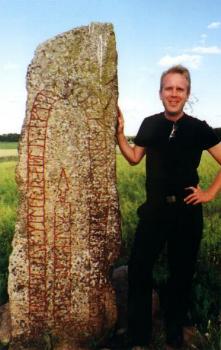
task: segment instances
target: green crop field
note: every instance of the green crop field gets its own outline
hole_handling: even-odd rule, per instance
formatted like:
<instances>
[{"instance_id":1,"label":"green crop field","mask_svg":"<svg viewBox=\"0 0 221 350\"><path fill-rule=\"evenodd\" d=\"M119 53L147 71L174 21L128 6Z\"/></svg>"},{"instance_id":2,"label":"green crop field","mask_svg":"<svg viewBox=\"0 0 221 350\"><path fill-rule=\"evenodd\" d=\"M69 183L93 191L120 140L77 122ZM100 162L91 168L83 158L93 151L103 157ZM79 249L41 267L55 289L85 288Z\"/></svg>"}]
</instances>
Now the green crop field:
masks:
<instances>
[{"instance_id":1,"label":"green crop field","mask_svg":"<svg viewBox=\"0 0 221 350\"><path fill-rule=\"evenodd\" d=\"M16 142L1 142L0 140L0 150L4 149L2 150L7 149L7 150L10 149L17 149L18 145L18 143Z\"/></svg>"},{"instance_id":2,"label":"green crop field","mask_svg":"<svg viewBox=\"0 0 221 350\"><path fill-rule=\"evenodd\" d=\"M18 146L17 142L0 142L0 162L10 160L16 160L18 156L18 152L17 148Z\"/></svg>"},{"instance_id":3,"label":"green crop field","mask_svg":"<svg viewBox=\"0 0 221 350\"><path fill-rule=\"evenodd\" d=\"M13 157L18 155L17 149L0 149L0 158L13 156Z\"/></svg>"},{"instance_id":4,"label":"green crop field","mask_svg":"<svg viewBox=\"0 0 221 350\"><path fill-rule=\"evenodd\" d=\"M204 237L202 241L197 270L194 281L194 289L193 296L194 306L192 312L196 323L201 331L205 333L209 333L212 338L209 346L201 349L210 349L219 350L215 345L210 345L219 343L221 335L219 330L221 283L221 275L220 277L221 263L221 194L214 201L204 205L204 216L205 220L204 231ZM118 152L117 157L117 183L120 202L122 222L122 232L123 246L122 253L117 265L126 264L133 239L135 229L137 222L136 209L145 199L145 162L143 161L137 166L131 167ZM0 267L0 304L5 302L7 298L8 259L11 249L11 242L14 232L18 199L17 187L15 181L15 171L16 161L0 161ZM206 152L203 156L199 171L202 188L206 188L213 179L219 167ZM166 269L165 255L159 258L154 277L156 280L156 286L160 288L167 274Z\"/></svg>"}]
</instances>

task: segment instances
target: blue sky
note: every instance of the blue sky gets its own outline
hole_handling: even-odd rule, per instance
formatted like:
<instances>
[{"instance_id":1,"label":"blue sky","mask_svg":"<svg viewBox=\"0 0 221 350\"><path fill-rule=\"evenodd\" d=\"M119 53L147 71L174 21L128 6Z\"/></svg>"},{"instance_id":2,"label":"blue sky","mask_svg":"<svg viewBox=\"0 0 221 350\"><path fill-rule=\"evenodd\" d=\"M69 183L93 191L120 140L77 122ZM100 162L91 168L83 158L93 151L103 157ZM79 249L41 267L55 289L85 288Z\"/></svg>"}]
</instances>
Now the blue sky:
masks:
<instances>
[{"instance_id":1,"label":"blue sky","mask_svg":"<svg viewBox=\"0 0 221 350\"><path fill-rule=\"evenodd\" d=\"M87 25L91 22L113 22L116 36L118 55L119 103L124 114L126 126L126 133L132 135L136 133L143 118L151 114L156 113L162 110L158 95L160 74L169 66L176 63L184 64L190 69L192 76L192 95L191 99L194 103L193 109L186 110L201 119L205 119L212 127L221 127L221 112L220 108L221 94L221 0L187 0L183 1L173 0L39 0L0 0L0 43L1 47L0 64L0 104L1 108L0 127L0 134L11 132L20 132L25 114L26 93L25 84L25 77L28 65L32 60L36 47L41 43L58 34L82 25Z\"/></svg>"}]
</instances>

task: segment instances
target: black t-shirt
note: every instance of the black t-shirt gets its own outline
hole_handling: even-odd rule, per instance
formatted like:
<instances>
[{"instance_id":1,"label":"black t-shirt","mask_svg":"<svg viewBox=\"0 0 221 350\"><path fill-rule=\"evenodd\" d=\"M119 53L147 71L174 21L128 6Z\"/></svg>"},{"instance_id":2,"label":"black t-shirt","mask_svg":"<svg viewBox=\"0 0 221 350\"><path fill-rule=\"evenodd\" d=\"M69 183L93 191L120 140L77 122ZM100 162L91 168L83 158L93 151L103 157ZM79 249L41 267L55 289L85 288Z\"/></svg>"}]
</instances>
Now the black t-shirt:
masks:
<instances>
[{"instance_id":1,"label":"black t-shirt","mask_svg":"<svg viewBox=\"0 0 221 350\"><path fill-rule=\"evenodd\" d=\"M185 187L192 186L196 186L199 180L197 169L201 160L202 151L207 149L219 143L219 139L210 126L206 122L185 114L175 123L165 118L164 112L145 118L142 123L134 142L135 144L146 148L146 164L147 178L146 185L148 197L154 197L163 195L180 193Z\"/></svg>"}]
</instances>

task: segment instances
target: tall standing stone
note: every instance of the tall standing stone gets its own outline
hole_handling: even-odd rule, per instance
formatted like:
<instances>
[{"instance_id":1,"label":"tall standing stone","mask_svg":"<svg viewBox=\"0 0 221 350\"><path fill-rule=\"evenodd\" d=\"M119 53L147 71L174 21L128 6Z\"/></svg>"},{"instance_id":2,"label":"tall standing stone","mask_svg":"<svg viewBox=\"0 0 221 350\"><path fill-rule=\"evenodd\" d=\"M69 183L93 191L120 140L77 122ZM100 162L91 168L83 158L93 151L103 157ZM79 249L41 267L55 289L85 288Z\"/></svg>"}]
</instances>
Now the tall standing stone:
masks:
<instances>
[{"instance_id":1,"label":"tall standing stone","mask_svg":"<svg viewBox=\"0 0 221 350\"><path fill-rule=\"evenodd\" d=\"M17 181L20 193L20 204L12 254L10 258L9 292L12 323L12 341L10 349L46 349L46 344L49 340L53 342L53 349L77 349L88 347L90 342L104 335L116 323L116 311L115 294L109 279L110 270L119 253L120 241L118 199L116 187L115 160L115 142L116 108L118 95L117 78L117 56L113 28L111 24L92 23L92 25L75 29L60 35L39 46L27 74L27 84L28 96L26 113L19 150L19 163L17 169Z\"/></svg>"}]
</instances>

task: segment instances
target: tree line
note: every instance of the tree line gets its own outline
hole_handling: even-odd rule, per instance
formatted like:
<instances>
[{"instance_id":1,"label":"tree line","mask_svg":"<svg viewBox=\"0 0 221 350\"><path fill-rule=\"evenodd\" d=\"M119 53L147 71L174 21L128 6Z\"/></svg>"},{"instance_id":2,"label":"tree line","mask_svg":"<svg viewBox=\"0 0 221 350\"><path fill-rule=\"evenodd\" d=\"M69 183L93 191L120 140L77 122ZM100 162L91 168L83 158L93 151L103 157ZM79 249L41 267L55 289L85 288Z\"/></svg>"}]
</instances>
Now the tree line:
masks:
<instances>
[{"instance_id":1,"label":"tree line","mask_svg":"<svg viewBox=\"0 0 221 350\"><path fill-rule=\"evenodd\" d=\"M4 134L0 135L0 142L18 142L20 137L20 134L14 133L10 133L8 134Z\"/></svg>"},{"instance_id":2,"label":"tree line","mask_svg":"<svg viewBox=\"0 0 221 350\"><path fill-rule=\"evenodd\" d=\"M20 134L14 133L7 133L9 134L4 134L0 135L0 142L18 142L20 137ZM217 134L221 141L221 127L219 128L214 128L215 133ZM134 139L135 136L127 136L127 139L129 143L133 143Z\"/></svg>"}]
</instances>

